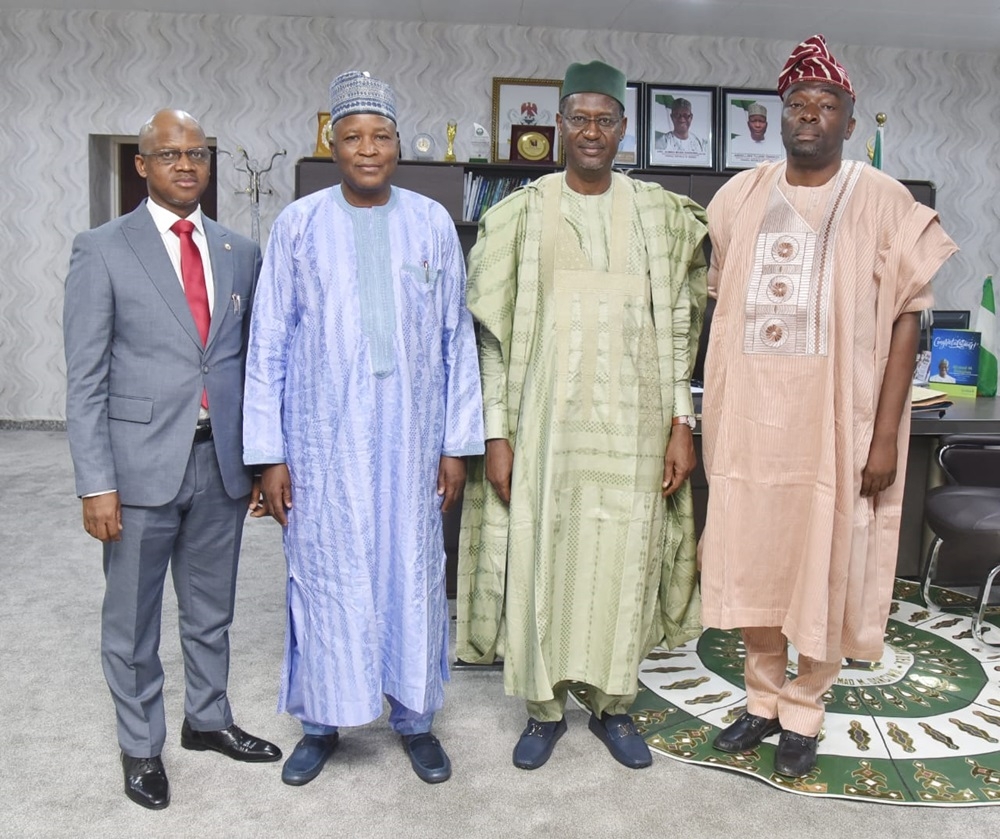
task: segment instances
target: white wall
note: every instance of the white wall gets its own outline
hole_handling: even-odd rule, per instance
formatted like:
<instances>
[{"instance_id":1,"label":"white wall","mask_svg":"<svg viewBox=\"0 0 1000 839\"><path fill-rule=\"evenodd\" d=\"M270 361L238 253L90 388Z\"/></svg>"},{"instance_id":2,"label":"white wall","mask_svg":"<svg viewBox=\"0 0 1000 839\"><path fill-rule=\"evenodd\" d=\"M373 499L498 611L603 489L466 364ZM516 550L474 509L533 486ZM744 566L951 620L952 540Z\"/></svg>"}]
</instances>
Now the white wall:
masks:
<instances>
[{"instance_id":1,"label":"white wall","mask_svg":"<svg viewBox=\"0 0 1000 839\"><path fill-rule=\"evenodd\" d=\"M224 149L242 145L256 158L286 148L266 183L276 194L261 199L262 230L265 234L278 211L293 198L294 160L313 152L317 112L327 108L327 85L335 74L349 68L369 69L396 87L405 155L412 134L425 130L437 136L443 150L445 120L456 117L460 126L458 158L468 158L467 131L473 121L490 124L493 76L560 78L569 62L599 58L623 68L630 79L669 83L770 87L794 43L747 39L704 38L541 28L398 23L309 18L24 10L0 12L0 158L6 162L0 249L0 419L62 419L65 381L61 333L62 291L73 235L89 225L88 135L133 134L153 110L173 105L193 112ZM1000 113L1000 58L986 53L919 52L833 45L857 86L859 128L847 148L848 157L863 158L878 110L890 114L884 169L897 177L933 180L938 186L938 206L945 226L963 250L944 267L936 283L939 308L976 308L983 276L1000 261L996 193L1000 184L997 126ZM235 193L247 184L223 157L219 162L219 221L249 236L250 210L248 197Z\"/></svg>"}]
</instances>

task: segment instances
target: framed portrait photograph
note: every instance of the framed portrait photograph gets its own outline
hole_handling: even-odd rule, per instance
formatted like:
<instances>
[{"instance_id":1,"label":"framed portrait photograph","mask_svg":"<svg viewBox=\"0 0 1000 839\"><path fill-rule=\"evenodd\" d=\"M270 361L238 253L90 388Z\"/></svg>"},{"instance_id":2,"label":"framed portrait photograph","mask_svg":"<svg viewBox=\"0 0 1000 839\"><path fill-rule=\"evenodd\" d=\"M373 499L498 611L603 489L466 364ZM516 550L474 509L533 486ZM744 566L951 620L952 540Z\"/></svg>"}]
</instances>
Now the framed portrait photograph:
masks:
<instances>
[{"instance_id":1,"label":"framed portrait photograph","mask_svg":"<svg viewBox=\"0 0 1000 839\"><path fill-rule=\"evenodd\" d=\"M511 159L510 149L512 126L522 125L555 127L561 92L561 80L500 77L493 77L491 158L493 162L505 162ZM554 142L551 159L559 163L562 153L558 132L554 132Z\"/></svg>"},{"instance_id":2,"label":"framed portrait photograph","mask_svg":"<svg viewBox=\"0 0 1000 839\"><path fill-rule=\"evenodd\" d=\"M621 169L629 169L642 167L644 158L643 153L644 126L642 115L643 108L642 85L637 82L628 82L626 89L625 116L627 121L625 134L619 146L618 152L614 160L614 167Z\"/></svg>"},{"instance_id":3,"label":"framed portrait photograph","mask_svg":"<svg viewBox=\"0 0 1000 839\"><path fill-rule=\"evenodd\" d=\"M724 88L722 92L722 118L721 129L723 145L722 166L724 170L738 170L751 168L763 162L779 161L785 159L785 152L781 137L781 118L782 104L780 96L773 90Z\"/></svg>"},{"instance_id":4,"label":"framed portrait photograph","mask_svg":"<svg viewBox=\"0 0 1000 839\"><path fill-rule=\"evenodd\" d=\"M646 127L646 164L648 168L675 167L714 169L715 163L716 88L710 87L686 86L646 83L644 95Z\"/></svg>"}]
</instances>

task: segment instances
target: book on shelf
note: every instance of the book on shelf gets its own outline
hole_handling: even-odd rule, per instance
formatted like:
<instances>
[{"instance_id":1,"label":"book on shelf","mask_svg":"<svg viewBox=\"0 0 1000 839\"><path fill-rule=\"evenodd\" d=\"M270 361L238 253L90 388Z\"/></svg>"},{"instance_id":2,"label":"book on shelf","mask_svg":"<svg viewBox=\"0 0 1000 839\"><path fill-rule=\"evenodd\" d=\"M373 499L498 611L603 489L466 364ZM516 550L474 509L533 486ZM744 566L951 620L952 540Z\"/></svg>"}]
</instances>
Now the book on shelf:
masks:
<instances>
[{"instance_id":1,"label":"book on shelf","mask_svg":"<svg viewBox=\"0 0 1000 839\"><path fill-rule=\"evenodd\" d=\"M534 180L533 176L521 174L482 173L468 170L465 175L462 221L478 222L484 212L522 186Z\"/></svg>"}]
</instances>

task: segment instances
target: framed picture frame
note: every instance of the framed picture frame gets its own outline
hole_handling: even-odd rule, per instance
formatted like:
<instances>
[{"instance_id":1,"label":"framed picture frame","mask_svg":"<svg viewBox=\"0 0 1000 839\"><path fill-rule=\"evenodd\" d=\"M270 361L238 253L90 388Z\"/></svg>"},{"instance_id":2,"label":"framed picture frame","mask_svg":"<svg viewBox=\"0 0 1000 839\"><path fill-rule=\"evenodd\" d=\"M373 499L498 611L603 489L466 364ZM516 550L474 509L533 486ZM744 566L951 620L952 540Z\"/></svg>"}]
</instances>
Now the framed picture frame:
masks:
<instances>
[{"instance_id":1,"label":"framed picture frame","mask_svg":"<svg viewBox=\"0 0 1000 839\"><path fill-rule=\"evenodd\" d=\"M643 153L645 134L644 130L642 86L640 82L628 82L626 88L625 117L627 121L625 134L613 163L616 168L623 169L640 168L643 164L644 158Z\"/></svg>"},{"instance_id":2,"label":"framed picture frame","mask_svg":"<svg viewBox=\"0 0 1000 839\"><path fill-rule=\"evenodd\" d=\"M330 121L330 113L321 111L317 113L317 119L318 123L316 144L313 157L321 157L330 158L332 155L327 129Z\"/></svg>"},{"instance_id":3,"label":"framed picture frame","mask_svg":"<svg viewBox=\"0 0 1000 839\"><path fill-rule=\"evenodd\" d=\"M506 162L510 160L511 126L516 125L550 126L555 127L561 92L562 80L506 77L493 77L492 106L491 158L493 162ZM561 161L562 152L559 135L556 130L553 151L553 161Z\"/></svg>"},{"instance_id":4,"label":"framed picture frame","mask_svg":"<svg viewBox=\"0 0 1000 839\"><path fill-rule=\"evenodd\" d=\"M715 127L716 123L717 89L713 87L691 86L647 83L644 88L646 156L646 168L689 168L714 169L716 157Z\"/></svg>"},{"instance_id":5,"label":"framed picture frame","mask_svg":"<svg viewBox=\"0 0 1000 839\"><path fill-rule=\"evenodd\" d=\"M781 161L786 157L781 137L781 120L782 102L780 96L772 89L723 88L721 96L722 102L721 116L722 166L723 170L734 171L751 168L763 162Z\"/></svg>"}]
</instances>

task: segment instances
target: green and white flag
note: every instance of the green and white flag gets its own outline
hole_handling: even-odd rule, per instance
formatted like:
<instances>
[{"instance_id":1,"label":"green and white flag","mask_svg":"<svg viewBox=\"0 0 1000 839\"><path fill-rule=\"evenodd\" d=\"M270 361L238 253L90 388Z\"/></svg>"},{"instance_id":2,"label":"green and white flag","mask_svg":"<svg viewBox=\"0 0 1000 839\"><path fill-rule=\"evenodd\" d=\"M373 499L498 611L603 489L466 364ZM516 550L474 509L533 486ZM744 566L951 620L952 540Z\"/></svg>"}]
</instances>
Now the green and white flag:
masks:
<instances>
[{"instance_id":1,"label":"green and white flag","mask_svg":"<svg viewBox=\"0 0 1000 839\"><path fill-rule=\"evenodd\" d=\"M879 124L876 130L873 146L871 150L871 163L874 168L881 170L883 166L883 126Z\"/></svg>"},{"instance_id":2,"label":"green and white flag","mask_svg":"<svg viewBox=\"0 0 1000 839\"><path fill-rule=\"evenodd\" d=\"M987 397L995 397L997 392L998 374L998 345L996 307L992 276L988 276L983 283L982 301L976 317L974 329L981 334L980 355L977 385L977 395Z\"/></svg>"}]
</instances>

